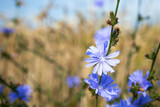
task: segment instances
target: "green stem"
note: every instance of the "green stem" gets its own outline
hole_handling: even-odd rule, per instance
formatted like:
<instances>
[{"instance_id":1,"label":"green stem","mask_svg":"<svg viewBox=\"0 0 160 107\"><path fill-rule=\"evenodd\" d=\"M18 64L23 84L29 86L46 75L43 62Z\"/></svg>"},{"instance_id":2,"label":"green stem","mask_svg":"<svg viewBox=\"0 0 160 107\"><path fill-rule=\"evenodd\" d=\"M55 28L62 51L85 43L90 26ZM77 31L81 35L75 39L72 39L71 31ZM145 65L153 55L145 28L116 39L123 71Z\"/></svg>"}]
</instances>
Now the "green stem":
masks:
<instances>
[{"instance_id":1,"label":"green stem","mask_svg":"<svg viewBox=\"0 0 160 107\"><path fill-rule=\"evenodd\" d=\"M152 72L156 59L157 56L159 51L160 46L160 42L157 49L157 50L153 58L150 70L150 72Z\"/></svg>"},{"instance_id":2,"label":"green stem","mask_svg":"<svg viewBox=\"0 0 160 107\"><path fill-rule=\"evenodd\" d=\"M7 83L4 79L2 79L1 75L0 77L0 83L4 85L13 90L15 90L12 86Z\"/></svg>"},{"instance_id":3,"label":"green stem","mask_svg":"<svg viewBox=\"0 0 160 107\"><path fill-rule=\"evenodd\" d=\"M111 31L111 35L110 39L109 46L107 53L107 56L109 54L111 46L112 41L113 29L113 28L115 24L114 22L112 25ZM115 14L114 17L115 15L115 19L118 11L118 9L120 0L117 0L116 11L115 9ZM96 95L95 98L96 96L95 106L98 107L98 95L96 93ZM102 75L99 80L99 85L101 82Z\"/></svg>"},{"instance_id":4,"label":"green stem","mask_svg":"<svg viewBox=\"0 0 160 107\"><path fill-rule=\"evenodd\" d=\"M112 26L111 31L111 35L109 45L109 47L107 52L107 56L109 54L111 46L112 41L113 29L115 25L115 23L113 23ZM115 13L115 19L118 11L118 9L120 0L117 0L117 3Z\"/></svg>"},{"instance_id":5,"label":"green stem","mask_svg":"<svg viewBox=\"0 0 160 107\"><path fill-rule=\"evenodd\" d=\"M98 94L96 94L96 102L95 107L98 107Z\"/></svg>"}]
</instances>

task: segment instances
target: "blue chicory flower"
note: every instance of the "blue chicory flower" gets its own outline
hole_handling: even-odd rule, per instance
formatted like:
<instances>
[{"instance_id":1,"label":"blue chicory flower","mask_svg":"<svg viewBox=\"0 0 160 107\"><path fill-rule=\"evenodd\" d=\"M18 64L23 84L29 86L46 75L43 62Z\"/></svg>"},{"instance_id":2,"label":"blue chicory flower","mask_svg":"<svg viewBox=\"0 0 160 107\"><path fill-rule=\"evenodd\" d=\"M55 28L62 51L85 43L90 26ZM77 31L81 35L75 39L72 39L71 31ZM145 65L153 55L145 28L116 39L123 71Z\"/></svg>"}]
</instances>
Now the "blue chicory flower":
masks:
<instances>
[{"instance_id":1,"label":"blue chicory flower","mask_svg":"<svg viewBox=\"0 0 160 107\"><path fill-rule=\"evenodd\" d=\"M106 99L111 100L113 96L117 95L118 94L117 91L114 90L118 88L117 85L118 84L113 83L115 84L112 84L114 81L111 76L110 76L103 74L101 80L101 82L100 82L97 74L89 74L90 79L87 78L83 81L86 82L88 85L89 83L90 88L95 89L95 93L101 96L101 97L108 98Z\"/></svg>"},{"instance_id":2,"label":"blue chicory flower","mask_svg":"<svg viewBox=\"0 0 160 107\"><path fill-rule=\"evenodd\" d=\"M94 3L97 7L102 7L104 4L104 0L95 0Z\"/></svg>"},{"instance_id":3,"label":"blue chicory flower","mask_svg":"<svg viewBox=\"0 0 160 107\"><path fill-rule=\"evenodd\" d=\"M73 88L79 85L80 84L80 80L78 76L70 76L68 77L67 78L67 85L71 88Z\"/></svg>"},{"instance_id":4,"label":"blue chicory flower","mask_svg":"<svg viewBox=\"0 0 160 107\"><path fill-rule=\"evenodd\" d=\"M128 84L131 88L133 82L135 86L137 81L139 83L139 87L143 88L145 91L145 92L139 91L138 90L138 94L142 93L144 97L145 96L146 96L146 89L147 91L148 87L152 87L152 85L150 81L148 81L146 77L150 76L149 75L149 71L148 71L146 76L143 77L143 73L142 70L139 70L135 72L129 76L129 79Z\"/></svg>"},{"instance_id":5,"label":"blue chicory flower","mask_svg":"<svg viewBox=\"0 0 160 107\"><path fill-rule=\"evenodd\" d=\"M97 31L94 37L96 41L102 41L100 42L105 41L103 42L107 41L110 41L111 31L111 26L106 26L108 27L105 27Z\"/></svg>"},{"instance_id":6,"label":"blue chicory flower","mask_svg":"<svg viewBox=\"0 0 160 107\"><path fill-rule=\"evenodd\" d=\"M112 105L111 106L107 104L106 107L131 107L133 106L126 102L128 101L125 100L120 100L120 102L118 104L117 102Z\"/></svg>"},{"instance_id":7,"label":"blue chicory flower","mask_svg":"<svg viewBox=\"0 0 160 107\"><path fill-rule=\"evenodd\" d=\"M29 99L28 98L32 96L30 95L33 91L29 85L21 85L16 88L16 92L14 92L10 93L8 97L9 97L11 103L15 101L15 100L19 98L24 101L29 102Z\"/></svg>"},{"instance_id":8,"label":"blue chicory flower","mask_svg":"<svg viewBox=\"0 0 160 107\"><path fill-rule=\"evenodd\" d=\"M15 29L11 28L4 27L0 29L1 32L5 34L11 34L15 31L13 30Z\"/></svg>"},{"instance_id":9,"label":"blue chicory flower","mask_svg":"<svg viewBox=\"0 0 160 107\"><path fill-rule=\"evenodd\" d=\"M0 85L0 94L1 94L4 88L4 86L2 85Z\"/></svg>"},{"instance_id":10,"label":"blue chicory flower","mask_svg":"<svg viewBox=\"0 0 160 107\"><path fill-rule=\"evenodd\" d=\"M149 102L153 101L152 100L149 95L146 95L145 97L141 95L140 97L133 102L133 107L142 107Z\"/></svg>"},{"instance_id":11,"label":"blue chicory flower","mask_svg":"<svg viewBox=\"0 0 160 107\"><path fill-rule=\"evenodd\" d=\"M117 88L113 89L115 93L116 91L117 95L112 95L112 98L110 99L106 98L106 101L109 102L115 100L117 98L119 98L120 94L120 88Z\"/></svg>"},{"instance_id":12,"label":"blue chicory flower","mask_svg":"<svg viewBox=\"0 0 160 107\"><path fill-rule=\"evenodd\" d=\"M108 42L95 41L97 42L95 42L96 46L97 47L92 46L91 45L89 49L87 49L86 53L89 57L90 55L90 58L85 58L85 62L89 62L86 66L86 67L90 67L94 65L95 65L95 66L92 72L94 75L98 70L98 75L100 75L101 77L102 73L102 72L107 75L107 72L109 72L113 73L114 71L114 69L110 66L116 66L119 62L120 64L120 60L118 59L112 59L110 58L114 58L118 56L120 52L121 51L117 51L108 55L107 54L108 49L109 45L108 47Z\"/></svg>"}]
</instances>

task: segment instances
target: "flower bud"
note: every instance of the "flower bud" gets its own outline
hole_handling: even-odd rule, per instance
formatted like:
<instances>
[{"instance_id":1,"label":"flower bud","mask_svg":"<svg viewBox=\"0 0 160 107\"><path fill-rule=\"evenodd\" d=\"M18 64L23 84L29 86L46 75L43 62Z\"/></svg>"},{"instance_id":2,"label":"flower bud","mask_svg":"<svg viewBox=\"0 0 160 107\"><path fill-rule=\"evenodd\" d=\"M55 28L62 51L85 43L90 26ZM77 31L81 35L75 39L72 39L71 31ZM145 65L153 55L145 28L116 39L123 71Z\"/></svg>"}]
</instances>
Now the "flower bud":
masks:
<instances>
[{"instance_id":1,"label":"flower bud","mask_svg":"<svg viewBox=\"0 0 160 107\"><path fill-rule=\"evenodd\" d=\"M116 44L119 40L119 38L116 38L114 41Z\"/></svg>"},{"instance_id":2,"label":"flower bud","mask_svg":"<svg viewBox=\"0 0 160 107\"><path fill-rule=\"evenodd\" d=\"M115 25L114 28L116 32L116 35L118 35L120 31L120 29L118 25Z\"/></svg>"},{"instance_id":3,"label":"flower bud","mask_svg":"<svg viewBox=\"0 0 160 107\"><path fill-rule=\"evenodd\" d=\"M145 54L145 57L150 59L150 55L149 54Z\"/></svg>"},{"instance_id":4,"label":"flower bud","mask_svg":"<svg viewBox=\"0 0 160 107\"><path fill-rule=\"evenodd\" d=\"M119 23L118 22L118 17L116 17L115 20L115 24Z\"/></svg>"},{"instance_id":5,"label":"flower bud","mask_svg":"<svg viewBox=\"0 0 160 107\"><path fill-rule=\"evenodd\" d=\"M110 25L112 25L112 23L110 19L107 19L106 23Z\"/></svg>"},{"instance_id":6,"label":"flower bud","mask_svg":"<svg viewBox=\"0 0 160 107\"><path fill-rule=\"evenodd\" d=\"M137 87L139 84L139 82L136 82Z\"/></svg>"},{"instance_id":7,"label":"flower bud","mask_svg":"<svg viewBox=\"0 0 160 107\"><path fill-rule=\"evenodd\" d=\"M112 10L110 13L110 16L114 16L114 14Z\"/></svg>"},{"instance_id":8,"label":"flower bud","mask_svg":"<svg viewBox=\"0 0 160 107\"><path fill-rule=\"evenodd\" d=\"M24 4L23 3L21 0L18 0L16 4L17 7L19 7Z\"/></svg>"}]
</instances>

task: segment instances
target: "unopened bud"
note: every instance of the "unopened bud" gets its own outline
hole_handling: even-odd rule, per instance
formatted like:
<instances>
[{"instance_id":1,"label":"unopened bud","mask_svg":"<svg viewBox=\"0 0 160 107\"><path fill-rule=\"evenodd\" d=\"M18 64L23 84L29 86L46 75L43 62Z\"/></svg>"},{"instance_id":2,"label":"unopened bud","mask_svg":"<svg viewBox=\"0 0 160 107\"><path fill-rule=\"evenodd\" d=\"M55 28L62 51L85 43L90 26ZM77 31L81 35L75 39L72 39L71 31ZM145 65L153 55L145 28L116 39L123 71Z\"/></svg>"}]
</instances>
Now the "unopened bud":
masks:
<instances>
[{"instance_id":1,"label":"unopened bud","mask_svg":"<svg viewBox=\"0 0 160 107\"><path fill-rule=\"evenodd\" d=\"M119 40L119 38L116 38L114 41L116 44Z\"/></svg>"},{"instance_id":2,"label":"unopened bud","mask_svg":"<svg viewBox=\"0 0 160 107\"><path fill-rule=\"evenodd\" d=\"M149 54L145 54L146 59L147 58L150 58Z\"/></svg>"},{"instance_id":3,"label":"unopened bud","mask_svg":"<svg viewBox=\"0 0 160 107\"><path fill-rule=\"evenodd\" d=\"M116 35L118 35L120 31L120 29L118 25L115 25L114 28L116 32Z\"/></svg>"},{"instance_id":4,"label":"unopened bud","mask_svg":"<svg viewBox=\"0 0 160 107\"><path fill-rule=\"evenodd\" d=\"M106 23L110 25L112 25L112 23L110 19L107 19Z\"/></svg>"},{"instance_id":5,"label":"unopened bud","mask_svg":"<svg viewBox=\"0 0 160 107\"><path fill-rule=\"evenodd\" d=\"M116 26L115 24L114 29L119 32L120 30L119 26L117 24Z\"/></svg>"},{"instance_id":6,"label":"unopened bud","mask_svg":"<svg viewBox=\"0 0 160 107\"><path fill-rule=\"evenodd\" d=\"M113 11L110 11L110 16L113 16L114 15Z\"/></svg>"},{"instance_id":7,"label":"unopened bud","mask_svg":"<svg viewBox=\"0 0 160 107\"><path fill-rule=\"evenodd\" d=\"M21 0L20 0L18 0L16 4L18 7L24 4L23 3Z\"/></svg>"},{"instance_id":8,"label":"unopened bud","mask_svg":"<svg viewBox=\"0 0 160 107\"><path fill-rule=\"evenodd\" d=\"M143 88L139 87L138 90L144 92L145 90Z\"/></svg>"},{"instance_id":9,"label":"unopened bud","mask_svg":"<svg viewBox=\"0 0 160 107\"><path fill-rule=\"evenodd\" d=\"M116 17L115 20L115 24L119 23L118 22L118 17Z\"/></svg>"},{"instance_id":10,"label":"unopened bud","mask_svg":"<svg viewBox=\"0 0 160 107\"><path fill-rule=\"evenodd\" d=\"M136 82L136 85L139 85L139 82Z\"/></svg>"},{"instance_id":11,"label":"unopened bud","mask_svg":"<svg viewBox=\"0 0 160 107\"><path fill-rule=\"evenodd\" d=\"M138 94L136 93L134 95L137 99Z\"/></svg>"}]
</instances>

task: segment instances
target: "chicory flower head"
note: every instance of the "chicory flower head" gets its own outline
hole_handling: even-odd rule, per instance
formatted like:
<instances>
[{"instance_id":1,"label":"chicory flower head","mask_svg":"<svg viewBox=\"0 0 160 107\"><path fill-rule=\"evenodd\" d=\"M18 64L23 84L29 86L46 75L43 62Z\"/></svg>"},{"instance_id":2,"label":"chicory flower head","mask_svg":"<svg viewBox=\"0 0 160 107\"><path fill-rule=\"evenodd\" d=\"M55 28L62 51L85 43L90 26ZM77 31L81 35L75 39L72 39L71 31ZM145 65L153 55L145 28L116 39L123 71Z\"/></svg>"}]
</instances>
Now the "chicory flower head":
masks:
<instances>
[{"instance_id":1,"label":"chicory flower head","mask_svg":"<svg viewBox=\"0 0 160 107\"><path fill-rule=\"evenodd\" d=\"M94 2L96 6L101 7L104 5L104 0L95 0Z\"/></svg>"},{"instance_id":2,"label":"chicory flower head","mask_svg":"<svg viewBox=\"0 0 160 107\"><path fill-rule=\"evenodd\" d=\"M4 27L0 29L1 32L5 34L11 34L15 31L13 30L15 29L11 28Z\"/></svg>"},{"instance_id":3,"label":"chicory flower head","mask_svg":"<svg viewBox=\"0 0 160 107\"><path fill-rule=\"evenodd\" d=\"M80 84L80 80L78 76L69 76L68 78L67 76L67 81L66 81L68 86L71 88L73 88L79 85Z\"/></svg>"},{"instance_id":4,"label":"chicory flower head","mask_svg":"<svg viewBox=\"0 0 160 107\"><path fill-rule=\"evenodd\" d=\"M4 88L4 86L2 85L0 85L0 94L1 94Z\"/></svg>"},{"instance_id":5,"label":"chicory flower head","mask_svg":"<svg viewBox=\"0 0 160 107\"><path fill-rule=\"evenodd\" d=\"M131 88L133 82L135 86L137 82L139 83L139 87L143 88L145 91L144 92L140 91L138 91L138 94L142 93L144 97L145 95L146 97L146 89L147 91L148 87L152 87L152 85L150 81L148 81L146 77L150 76L149 75L149 71L147 71L147 75L143 77L143 74L142 70L139 70L135 72L129 76L129 79L128 84Z\"/></svg>"},{"instance_id":6,"label":"chicory flower head","mask_svg":"<svg viewBox=\"0 0 160 107\"><path fill-rule=\"evenodd\" d=\"M89 62L86 66L86 67L90 67L94 65L95 65L95 66L92 72L94 75L98 70L98 75L102 76L100 75L102 75L102 71L106 76L108 71L109 72L113 73L114 71L114 69L110 66L116 66L119 62L120 64L120 60L118 59L112 59L110 58L114 58L118 56L120 52L121 51L117 51L108 55L107 56L108 46L109 48L108 44L108 40L107 42L96 41L96 43L95 41L96 47L92 46L91 45L89 49L87 49L86 53L89 57L90 55L90 58L85 58L85 62Z\"/></svg>"},{"instance_id":7,"label":"chicory flower head","mask_svg":"<svg viewBox=\"0 0 160 107\"><path fill-rule=\"evenodd\" d=\"M119 98L120 94L120 88L116 88L112 90L115 90L113 91L117 93L117 95L112 95L112 98L110 99L106 98L106 101L109 102L110 102L116 99L117 98Z\"/></svg>"},{"instance_id":8,"label":"chicory flower head","mask_svg":"<svg viewBox=\"0 0 160 107\"><path fill-rule=\"evenodd\" d=\"M110 41L111 31L111 26L106 26L108 27L105 27L97 31L94 37L96 41L105 41L103 42L107 41Z\"/></svg>"},{"instance_id":9,"label":"chicory flower head","mask_svg":"<svg viewBox=\"0 0 160 107\"><path fill-rule=\"evenodd\" d=\"M16 88L16 92L13 92L9 94L9 98L11 103L15 101L15 100L19 98L20 99L24 101L29 102L29 99L28 98L32 96L30 95L33 91L29 85L21 85Z\"/></svg>"},{"instance_id":10,"label":"chicory flower head","mask_svg":"<svg viewBox=\"0 0 160 107\"><path fill-rule=\"evenodd\" d=\"M160 80L158 80L157 83L160 88Z\"/></svg>"},{"instance_id":11,"label":"chicory flower head","mask_svg":"<svg viewBox=\"0 0 160 107\"><path fill-rule=\"evenodd\" d=\"M115 81L111 78L112 77L104 74L103 73L101 80L101 82L100 82L97 74L89 74L90 79L87 78L83 81L86 82L88 85L89 83L90 88L95 89L95 93L101 96L101 97L108 98L106 99L111 100L113 96L117 95L118 94L117 91L114 90L118 88L117 85L118 84L111 84Z\"/></svg>"},{"instance_id":12,"label":"chicory flower head","mask_svg":"<svg viewBox=\"0 0 160 107\"><path fill-rule=\"evenodd\" d=\"M118 104L117 102L112 105L111 106L107 104L106 107L131 107L133 106L126 102L128 101L125 100L120 100L120 102Z\"/></svg>"},{"instance_id":13,"label":"chicory flower head","mask_svg":"<svg viewBox=\"0 0 160 107\"><path fill-rule=\"evenodd\" d=\"M145 97L141 95L140 97L133 102L133 107L142 107L149 102L153 101L152 100L149 95L146 95Z\"/></svg>"}]
</instances>

